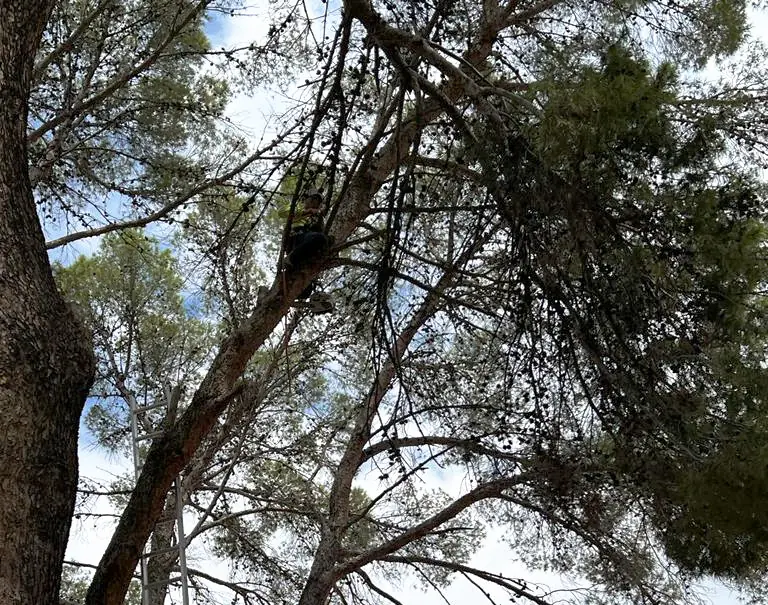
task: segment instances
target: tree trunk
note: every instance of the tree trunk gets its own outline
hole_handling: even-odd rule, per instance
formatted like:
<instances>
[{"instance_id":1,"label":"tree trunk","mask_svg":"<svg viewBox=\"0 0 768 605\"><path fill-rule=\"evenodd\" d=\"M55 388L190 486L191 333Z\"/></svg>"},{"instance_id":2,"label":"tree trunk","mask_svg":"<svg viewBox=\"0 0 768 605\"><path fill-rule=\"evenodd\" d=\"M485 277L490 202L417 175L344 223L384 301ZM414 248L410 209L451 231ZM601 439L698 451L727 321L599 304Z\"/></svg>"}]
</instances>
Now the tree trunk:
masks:
<instances>
[{"instance_id":1,"label":"tree trunk","mask_svg":"<svg viewBox=\"0 0 768 605\"><path fill-rule=\"evenodd\" d=\"M155 585L149 588L149 596L148 601L149 605L163 605L168 591L168 584L164 583L169 580L178 561L178 551L152 557L147 561L148 582ZM155 524L150 541L152 552L178 545L178 539L176 523L176 493L174 488L167 496L162 518Z\"/></svg>"},{"instance_id":2,"label":"tree trunk","mask_svg":"<svg viewBox=\"0 0 768 605\"><path fill-rule=\"evenodd\" d=\"M77 486L77 440L80 414L93 377L94 360L88 337L55 288L29 180L26 149L27 105L30 73L39 40L53 0L0 0L0 495L0 603L11 605L51 605L57 603L63 557L68 537Z\"/></svg>"}]
</instances>

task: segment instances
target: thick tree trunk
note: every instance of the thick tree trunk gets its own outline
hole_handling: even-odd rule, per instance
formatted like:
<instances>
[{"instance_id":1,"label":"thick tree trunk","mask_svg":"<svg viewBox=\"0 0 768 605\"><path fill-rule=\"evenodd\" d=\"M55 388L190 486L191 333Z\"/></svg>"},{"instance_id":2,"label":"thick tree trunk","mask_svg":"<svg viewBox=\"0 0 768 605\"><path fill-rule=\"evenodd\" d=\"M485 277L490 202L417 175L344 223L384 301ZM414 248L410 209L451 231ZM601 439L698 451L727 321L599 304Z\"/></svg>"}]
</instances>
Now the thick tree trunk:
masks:
<instances>
[{"instance_id":1,"label":"thick tree trunk","mask_svg":"<svg viewBox=\"0 0 768 605\"><path fill-rule=\"evenodd\" d=\"M169 580L178 561L178 549L177 551L150 558L147 565L149 583L154 585L149 588L149 605L164 605L169 586L165 583ZM157 551L178 545L178 537L176 533L176 497L175 489L167 495L162 517L155 525L150 542L152 551Z\"/></svg>"},{"instance_id":2,"label":"thick tree trunk","mask_svg":"<svg viewBox=\"0 0 768 605\"><path fill-rule=\"evenodd\" d=\"M328 531L324 531L320 543L315 555L311 569L304 586L298 605L326 605L334 585L338 578L333 572L339 559L340 545L339 537L341 528L329 528Z\"/></svg>"},{"instance_id":3,"label":"thick tree trunk","mask_svg":"<svg viewBox=\"0 0 768 605\"><path fill-rule=\"evenodd\" d=\"M52 605L57 602L61 570L75 500L77 481L77 439L80 414L93 377L94 361L89 339L57 291L53 280L29 182L26 149L27 101L30 71L41 33L53 2L49 0L0 0L0 603L11 605Z\"/></svg>"}]
</instances>

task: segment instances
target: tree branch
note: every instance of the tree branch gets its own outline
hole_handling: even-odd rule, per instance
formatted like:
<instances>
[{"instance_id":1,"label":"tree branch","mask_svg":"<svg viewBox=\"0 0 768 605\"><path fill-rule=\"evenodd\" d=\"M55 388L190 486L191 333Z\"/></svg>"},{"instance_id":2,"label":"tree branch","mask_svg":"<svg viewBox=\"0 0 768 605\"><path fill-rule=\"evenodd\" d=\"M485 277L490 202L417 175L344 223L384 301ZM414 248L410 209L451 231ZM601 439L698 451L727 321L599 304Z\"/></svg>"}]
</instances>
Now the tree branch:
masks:
<instances>
[{"instance_id":1,"label":"tree branch","mask_svg":"<svg viewBox=\"0 0 768 605\"><path fill-rule=\"evenodd\" d=\"M46 250L54 249L78 240L103 235L111 232L133 228L143 227L158 220L161 220L196 196L210 188L222 185L238 174L265 154L281 144L291 131L289 131L278 137L265 148L255 152L249 156L232 169L220 176L206 181L191 189L180 197L151 214L141 218L110 224L80 232L71 233L46 243Z\"/></svg>"},{"instance_id":2,"label":"tree branch","mask_svg":"<svg viewBox=\"0 0 768 605\"><path fill-rule=\"evenodd\" d=\"M114 3L114 0L101 0L94 10L83 18L78 26L71 35L43 58L34 66L32 76L32 81L37 81L50 64L65 53L71 50L75 41L79 39L81 35L87 31L95 19L110 5Z\"/></svg>"},{"instance_id":3,"label":"tree branch","mask_svg":"<svg viewBox=\"0 0 768 605\"><path fill-rule=\"evenodd\" d=\"M483 446L475 440L440 436L421 436L413 437L394 438L379 442L364 449L362 463L381 453L394 449L432 445L446 445L460 449L516 462L522 462L526 460L518 456Z\"/></svg>"},{"instance_id":4,"label":"tree branch","mask_svg":"<svg viewBox=\"0 0 768 605\"><path fill-rule=\"evenodd\" d=\"M403 605L401 601L398 600L393 596L376 585L371 579L367 573L362 570L356 570L356 574L360 576L368 587L374 592L378 594L387 600L395 605Z\"/></svg>"},{"instance_id":5,"label":"tree branch","mask_svg":"<svg viewBox=\"0 0 768 605\"><path fill-rule=\"evenodd\" d=\"M88 99L83 101L60 113L39 126L27 136L27 142L29 146L39 139L46 133L68 119L72 119L77 115L93 107L117 91L154 64L160 57L163 51L176 37L212 0L200 0L198 4L189 9L187 13L168 33L163 41L140 63L117 77L99 92Z\"/></svg>"},{"instance_id":6,"label":"tree branch","mask_svg":"<svg viewBox=\"0 0 768 605\"><path fill-rule=\"evenodd\" d=\"M513 580L489 572L465 565L424 556L412 555L407 555L401 556L392 555L381 558L381 560L394 563L415 564L422 564L451 570L455 572L469 574L500 586L521 597L525 598L538 605L551 605L550 602L529 592L521 587L513 584Z\"/></svg>"},{"instance_id":7,"label":"tree branch","mask_svg":"<svg viewBox=\"0 0 768 605\"><path fill-rule=\"evenodd\" d=\"M386 543L372 549L336 566L334 570L334 575L337 579L374 561L379 560L386 556L427 535L434 529L453 518L472 505L484 499L499 497L503 491L531 479L531 474L527 473L511 478L495 480L481 485L459 498L436 514Z\"/></svg>"}]
</instances>

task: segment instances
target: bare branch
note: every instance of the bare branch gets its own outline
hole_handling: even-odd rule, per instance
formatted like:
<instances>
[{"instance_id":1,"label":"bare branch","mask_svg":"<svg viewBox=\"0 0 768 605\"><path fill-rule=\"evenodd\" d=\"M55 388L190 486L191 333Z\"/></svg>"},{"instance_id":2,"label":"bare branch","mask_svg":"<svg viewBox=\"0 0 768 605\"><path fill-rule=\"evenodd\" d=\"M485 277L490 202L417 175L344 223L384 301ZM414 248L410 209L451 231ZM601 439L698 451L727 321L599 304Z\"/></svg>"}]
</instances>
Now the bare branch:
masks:
<instances>
[{"instance_id":1,"label":"bare branch","mask_svg":"<svg viewBox=\"0 0 768 605\"><path fill-rule=\"evenodd\" d=\"M348 561L337 565L334 571L334 577L339 578L372 562L380 559L427 535L434 529L454 518L460 513L475 503L486 499L499 497L505 490L525 482L531 479L531 474L521 474L516 477L496 480L480 485L463 496L457 499L439 512L390 541L354 557Z\"/></svg>"},{"instance_id":2,"label":"bare branch","mask_svg":"<svg viewBox=\"0 0 768 605\"><path fill-rule=\"evenodd\" d=\"M381 560L389 562L409 564L421 564L448 569L460 573L465 573L495 584L502 587L518 596L525 598L538 605L551 605L551 603L543 598L535 595L526 590L522 586L522 582L516 582L511 579L466 565L417 555L390 555L382 558Z\"/></svg>"},{"instance_id":3,"label":"bare branch","mask_svg":"<svg viewBox=\"0 0 768 605\"><path fill-rule=\"evenodd\" d=\"M438 436L419 436L413 437L393 438L373 444L365 449L363 453L363 462L381 453L401 448L435 445L444 445L463 450L522 463L526 458L484 446L475 439L468 439Z\"/></svg>"},{"instance_id":4,"label":"bare branch","mask_svg":"<svg viewBox=\"0 0 768 605\"><path fill-rule=\"evenodd\" d=\"M368 574L362 570L356 570L356 574L360 576L368 587L374 592L378 594L387 600L395 605L403 605L402 602L397 599L389 593L379 587L373 582Z\"/></svg>"},{"instance_id":5,"label":"bare branch","mask_svg":"<svg viewBox=\"0 0 768 605\"><path fill-rule=\"evenodd\" d=\"M177 199L151 214L141 218L109 224L85 231L72 233L45 243L47 249L54 249L81 239L94 237L121 230L142 227L166 217L174 211L187 203L193 198L211 188L225 184L231 179L273 149L281 144L290 133L290 131L279 136L265 148L251 154L236 166L220 176L208 180L191 189Z\"/></svg>"}]
</instances>

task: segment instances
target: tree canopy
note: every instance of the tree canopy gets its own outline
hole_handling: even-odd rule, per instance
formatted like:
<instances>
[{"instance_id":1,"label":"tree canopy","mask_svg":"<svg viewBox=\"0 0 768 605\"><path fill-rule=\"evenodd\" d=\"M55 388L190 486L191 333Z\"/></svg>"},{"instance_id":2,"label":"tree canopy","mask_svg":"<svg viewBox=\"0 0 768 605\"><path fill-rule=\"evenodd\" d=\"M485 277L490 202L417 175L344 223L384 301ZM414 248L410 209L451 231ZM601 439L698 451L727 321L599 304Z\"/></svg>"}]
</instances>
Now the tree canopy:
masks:
<instances>
[{"instance_id":1,"label":"tree canopy","mask_svg":"<svg viewBox=\"0 0 768 605\"><path fill-rule=\"evenodd\" d=\"M768 567L768 403L766 285L766 53L750 32L750 3L713 0L554 0L269 2L269 9L234 0L61 0L53 4L29 73L25 130L28 176L59 291L92 338L96 369L83 417L105 452L131 455L130 409L141 406L140 473L101 487L82 477L75 515L88 515L94 498L107 497L120 516L101 562L85 575L65 567L63 600L91 605L124 603L146 543L159 550L180 540L166 520L177 504L172 482L180 473L188 543L229 566L227 577L190 563L193 599L249 604L343 605L404 602L402 583L415 581L436 594L461 577L489 601L662 604L699 602L695 582L714 575L759 600ZM278 210L313 189L323 195L330 249L297 271L283 271L290 226ZM531 570L569 574L581 585L564 593L473 565L472 557L492 528L501 528L514 556ZM214 33L257 11L270 23L244 45L219 47ZM179 561L171 554L150 560L150 603L162 605ZM295 301L312 281L334 301L334 313L314 316ZM226 109L248 98L250 112L266 114L261 132L248 132ZM67 260L66 245L97 241L93 254ZM278 90L280 103L260 103Z\"/></svg>"}]
</instances>

